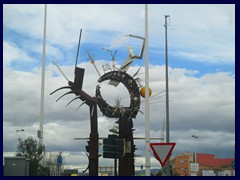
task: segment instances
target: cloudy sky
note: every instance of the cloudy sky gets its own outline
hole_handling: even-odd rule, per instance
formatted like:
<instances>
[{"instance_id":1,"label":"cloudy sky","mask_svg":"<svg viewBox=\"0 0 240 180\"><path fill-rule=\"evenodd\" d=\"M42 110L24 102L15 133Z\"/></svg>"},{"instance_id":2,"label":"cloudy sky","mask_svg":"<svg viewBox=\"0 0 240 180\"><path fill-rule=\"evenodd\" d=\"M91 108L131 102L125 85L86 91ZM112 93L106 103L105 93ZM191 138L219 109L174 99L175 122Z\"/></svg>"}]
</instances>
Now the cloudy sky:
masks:
<instances>
[{"instance_id":1,"label":"cloudy sky","mask_svg":"<svg viewBox=\"0 0 240 180\"><path fill-rule=\"evenodd\" d=\"M165 111L165 58L164 15L170 15L168 23L169 73L170 118L170 142L177 142L172 155L187 152L194 152L194 143L193 134L198 136L197 143L197 152L202 153L211 153L222 158L233 158L235 151L235 6L230 4L218 5L192 5L182 4L174 5L161 4L157 5L149 5L149 42L150 86L155 96L150 99L150 137L164 137ZM116 88L104 83L97 83L99 76L89 61L86 50L94 57L95 63L101 74L105 73L101 66L107 63L112 66L110 54L101 48L117 50L116 59L117 68L121 65L128 55L126 45L131 45L136 55L140 51L141 41L126 37L127 33L144 37L144 5L111 5L107 4L103 5L54 5L48 5L47 20L46 73L45 90L44 142L48 152L63 152L64 160L67 168L85 168L87 164L87 158L85 154L86 141L75 141L74 137L89 137L89 108L85 105L75 111L82 101L78 100L66 107L65 106L75 95L68 95L56 103L56 99L66 91L59 92L51 96L51 92L60 87L67 85L67 82L52 63L52 58L59 65L69 79L73 81L76 54L80 29L83 29L78 63L78 67L85 68L85 75L82 89L93 97L95 93L95 89L98 84L102 87L102 95L110 104L114 105L116 97L120 97L122 105L128 106L130 99L127 91L122 85ZM4 4L3 9L3 149L4 155L12 155L16 149L16 138L19 137L24 139L30 136L37 138L37 131L39 127L40 101L41 69L43 33L44 5L16 5ZM107 137L116 119L105 118L99 109L98 114L99 137ZM134 121L135 137L145 137L145 115L139 113ZM136 140L137 150L136 166L144 165L145 159L145 142L141 140ZM132 76L138 68L142 67L137 77L141 78L141 83L144 87L144 56L142 60L135 60L128 72ZM101 165L113 165L113 160L108 160L101 157L99 161ZM159 164L151 153L151 163L153 167L159 167ZM23 129L26 131L16 133L17 129ZM144 112L144 101L140 108Z\"/></svg>"}]
</instances>

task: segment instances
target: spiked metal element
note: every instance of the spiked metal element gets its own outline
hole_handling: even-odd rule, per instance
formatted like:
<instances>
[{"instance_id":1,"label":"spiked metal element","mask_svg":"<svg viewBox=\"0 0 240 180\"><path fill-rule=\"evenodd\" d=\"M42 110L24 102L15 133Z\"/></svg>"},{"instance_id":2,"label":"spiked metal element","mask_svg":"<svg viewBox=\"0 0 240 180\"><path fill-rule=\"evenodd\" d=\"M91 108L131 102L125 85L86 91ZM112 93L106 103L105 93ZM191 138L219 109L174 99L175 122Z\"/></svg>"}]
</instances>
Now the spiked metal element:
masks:
<instances>
[{"instance_id":1,"label":"spiked metal element","mask_svg":"<svg viewBox=\"0 0 240 180\"><path fill-rule=\"evenodd\" d=\"M65 107L66 107L72 102L75 100L80 98L82 96L78 96L76 97L69 102Z\"/></svg>"},{"instance_id":2,"label":"spiked metal element","mask_svg":"<svg viewBox=\"0 0 240 180\"><path fill-rule=\"evenodd\" d=\"M77 111L82 105L86 103L86 101L85 101L75 110Z\"/></svg>"},{"instance_id":3,"label":"spiked metal element","mask_svg":"<svg viewBox=\"0 0 240 180\"><path fill-rule=\"evenodd\" d=\"M60 99L66 95L70 94L75 93L75 90L71 91L70 91L64 94L57 99L56 102L60 100Z\"/></svg>"},{"instance_id":4,"label":"spiked metal element","mask_svg":"<svg viewBox=\"0 0 240 180\"><path fill-rule=\"evenodd\" d=\"M53 59L52 61L61 73L65 78L68 82L69 81L65 74L63 72L60 68L54 61Z\"/></svg>"},{"instance_id":5,"label":"spiked metal element","mask_svg":"<svg viewBox=\"0 0 240 180\"><path fill-rule=\"evenodd\" d=\"M140 66L139 68L136 72L132 77L135 77L139 72L141 68Z\"/></svg>"},{"instance_id":6,"label":"spiked metal element","mask_svg":"<svg viewBox=\"0 0 240 180\"><path fill-rule=\"evenodd\" d=\"M82 174L86 172L89 168L89 163L87 167L82 173ZM85 154L87 155L88 159L90 158L88 154L86 152Z\"/></svg>"},{"instance_id":7,"label":"spiked metal element","mask_svg":"<svg viewBox=\"0 0 240 180\"><path fill-rule=\"evenodd\" d=\"M60 90L65 89L69 89L67 88L71 89L71 86L65 86L60 88L59 88L51 93L49 94L51 95Z\"/></svg>"},{"instance_id":8,"label":"spiked metal element","mask_svg":"<svg viewBox=\"0 0 240 180\"><path fill-rule=\"evenodd\" d=\"M142 114L145 114L139 109L138 111Z\"/></svg>"}]
</instances>

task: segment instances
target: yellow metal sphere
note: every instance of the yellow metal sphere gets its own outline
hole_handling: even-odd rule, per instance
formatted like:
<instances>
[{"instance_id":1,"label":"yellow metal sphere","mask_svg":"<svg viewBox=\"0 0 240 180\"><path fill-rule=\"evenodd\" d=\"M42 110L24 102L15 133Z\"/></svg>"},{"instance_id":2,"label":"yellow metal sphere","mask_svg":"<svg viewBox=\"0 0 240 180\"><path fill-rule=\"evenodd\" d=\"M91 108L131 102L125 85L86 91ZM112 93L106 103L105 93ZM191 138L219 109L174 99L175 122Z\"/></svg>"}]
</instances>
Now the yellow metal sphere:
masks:
<instances>
[{"instance_id":1,"label":"yellow metal sphere","mask_svg":"<svg viewBox=\"0 0 240 180\"><path fill-rule=\"evenodd\" d=\"M140 90L140 95L145 98L145 91L146 91L145 87L142 87ZM149 90L149 98L152 94L152 91L150 87Z\"/></svg>"}]
</instances>

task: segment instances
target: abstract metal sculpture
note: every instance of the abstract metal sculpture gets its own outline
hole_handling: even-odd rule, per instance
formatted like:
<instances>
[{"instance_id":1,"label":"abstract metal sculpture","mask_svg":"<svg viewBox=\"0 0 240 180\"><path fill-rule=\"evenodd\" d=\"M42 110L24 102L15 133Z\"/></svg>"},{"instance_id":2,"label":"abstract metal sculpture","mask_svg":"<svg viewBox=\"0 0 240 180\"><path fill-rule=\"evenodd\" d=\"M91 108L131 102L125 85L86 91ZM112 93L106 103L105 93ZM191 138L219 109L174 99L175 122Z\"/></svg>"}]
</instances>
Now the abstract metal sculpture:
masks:
<instances>
[{"instance_id":1,"label":"abstract metal sculpture","mask_svg":"<svg viewBox=\"0 0 240 180\"><path fill-rule=\"evenodd\" d=\"M133 140L133 125L132 118L136 118L137 114L140 110L140 96L139 87L137 82L134 78L139 71L139 69L133 76L133 77L126 73L134 59L141 59L143 54L144 48L144 43L145 39L141 37L133 35L128 35L131 37L141 39L143 40L142 48L139 56L136 56L130 46L127 47L129 51L129 55L124 62L117 72L115 67L114 58L116 53L115 51L114 57L111 52L114 68L113 66L113 71L108 72L101 76L94 63L94 61L90 55L86 49L86 51L91 61L98 73L100 77L98 80L99 83L110 79L109 84L116 86L121 83L126 87L129 93L131 101L129 107L122 107L118 106L114 107L110 106L101 96L100 86L97 84L96 91L96 96L92 97L82 90L83 79L85 70L81 68L77 67L77 62L81 36L81 29L79 40L75 68L75 75L74 82L68 80L59 67L56 65L57 67L67 80L69 86L65 86L58 89L54 91L49 95L51 95L60 90L65 89L70 89L70 91L64 94L55 101L57 101L66 95L70 94L74 94L77 96L69 102L66 106L75 100L80 99L83 103L79 107L79 108L84 104L88 105L90 109L90 127L91 125L89 148L89 176L98 176L98 145L99 137L98 133L97 114L97 105L98 105L104 116L111 118L119 118L119 137L125 140L125 156L119 160L119 175L126 176L135 175L134 164L134 156L135 146ZM104 68L107 70L112 68Z\"/></svg>"}]
</instances>

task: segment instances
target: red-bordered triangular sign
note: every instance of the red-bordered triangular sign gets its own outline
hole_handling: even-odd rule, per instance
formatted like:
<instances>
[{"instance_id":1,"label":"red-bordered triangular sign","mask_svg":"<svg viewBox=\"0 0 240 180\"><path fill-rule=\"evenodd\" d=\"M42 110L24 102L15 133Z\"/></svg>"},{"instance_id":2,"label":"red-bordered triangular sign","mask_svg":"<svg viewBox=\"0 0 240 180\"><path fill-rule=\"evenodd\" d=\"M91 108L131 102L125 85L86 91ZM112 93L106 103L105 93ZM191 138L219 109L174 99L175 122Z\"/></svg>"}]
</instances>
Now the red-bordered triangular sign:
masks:
<instances>
[{"instance_id":1,"label":"red-bordered triangular sign","mask_svg":"<svg viewBox=\"0 0 240 180\"><path fill-rule=\"evenodd\" d=\"M176 143L150 143L150 146L153 151L155 156L160 163L161 163L162 167L166 166L165 165L165 164L170 156L174 147Z\"/></svg>"}]
</instances>

